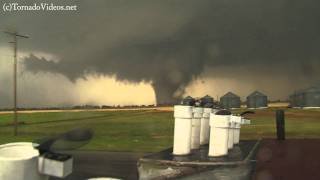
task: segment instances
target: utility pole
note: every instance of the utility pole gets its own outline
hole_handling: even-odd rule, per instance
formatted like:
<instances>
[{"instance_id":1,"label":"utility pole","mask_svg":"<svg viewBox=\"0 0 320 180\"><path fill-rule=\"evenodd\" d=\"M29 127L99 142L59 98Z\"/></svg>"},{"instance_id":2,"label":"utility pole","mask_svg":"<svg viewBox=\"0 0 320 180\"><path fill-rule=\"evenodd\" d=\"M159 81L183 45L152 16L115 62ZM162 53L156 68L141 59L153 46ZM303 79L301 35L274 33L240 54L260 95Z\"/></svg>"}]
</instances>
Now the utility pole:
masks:
<instances>
[{"instance_id":1,"label":"utility pole","mask_svg":"<svg viewBox=\"0 0 320 180\"><path fill-rule=\"evenodd\" d=\"M28 36L19 34L16 32L3 31L3 32L12 36L13 38L13 42L9 42L13 44L14 58L13 75L13 86L14 102L14 106L13 110L14 114L13 113L14 119L14 123L13 121L14 127L14 136L17 136L18 134L18 117L17 100L17 63L18 65L17 58L17 52L18 44L17 37L25 38L29 38Z\"/></svg>"}]
</instances>

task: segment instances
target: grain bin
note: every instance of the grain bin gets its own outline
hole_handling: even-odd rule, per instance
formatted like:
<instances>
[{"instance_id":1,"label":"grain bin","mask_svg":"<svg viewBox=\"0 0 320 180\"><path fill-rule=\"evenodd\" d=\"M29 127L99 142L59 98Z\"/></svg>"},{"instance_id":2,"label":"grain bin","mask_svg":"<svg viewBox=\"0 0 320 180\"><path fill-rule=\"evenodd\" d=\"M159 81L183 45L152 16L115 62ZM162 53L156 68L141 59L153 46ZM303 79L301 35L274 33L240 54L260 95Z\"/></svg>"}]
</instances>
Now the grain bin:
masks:
<instances>
[{"instance_id":1,"label":"grain bin","mask_svg":"<svg viewBox=\"0 0 320 180\"><path fill-rule=\"evenodd\" d=\"M231 92L228 92L228 93L221 97L220 99L220 103L223 108L227 109L240 108L241 104L241 100L239 96Z\"/></svg>"},{"instance_id":2,"label":"grain bin","mask_svg":"<svg viewBox=\"0 0 320 180\"><path fill-rule=\"evenodd\" d=\"M289 98L291 107L310 108L320 108L320 85L316 85L318 86L313 86L309 88L297 91L292 94Z\"/></svg>"},{"instance_id":3,"label":"grain bin","mask_svg":"<svg viewBox=\"0 0 320 180\"><path fill-rule=\"evenodd\" d=\"M252 109L259 108L267 108L268 106L268 100L267 96L262 93L258 91L254 91L254 92L250 94L247 98L247 108L254 108Z\"/></svg>"}]
</instances>

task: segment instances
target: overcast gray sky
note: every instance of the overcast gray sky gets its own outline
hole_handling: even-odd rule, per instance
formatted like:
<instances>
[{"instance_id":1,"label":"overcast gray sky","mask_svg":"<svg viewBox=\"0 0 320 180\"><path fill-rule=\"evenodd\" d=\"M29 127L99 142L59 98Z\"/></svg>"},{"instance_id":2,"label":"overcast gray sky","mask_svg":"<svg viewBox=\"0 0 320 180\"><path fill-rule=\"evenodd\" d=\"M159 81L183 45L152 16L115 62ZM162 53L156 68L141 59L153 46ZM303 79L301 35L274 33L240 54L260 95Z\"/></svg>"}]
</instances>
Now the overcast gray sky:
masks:
<instances>
[{"instance_id":1,"label":"overcast gray sky","mask_svg":"<svg viewBox=\"0 0 320 180\"><path fill-rule=\"evenodd\" d=\"M66 1L44 0L40 2L52 2L58 5L78 5L78 11L66 12L59 11L53 12L28 11L20 12L1 12L0 27L18 31L30 35L31 39L19 41L20 56L19 93L21 106L61 106L79 104L148 104L167 102L185 95L201 96L208 94L219 97L228 91L232 91L244 97L252 91L257 89L269 95L271 99L284 99L296 89L307 87L320 82L320 56L319 52L320 42L320 13L318 9L320 2L316 0L241 0L134 0L114 0ZM0 107L11 106L12 54L9 43L11 37L0 35ZM28 0L25 4L32 4L41 1Z\"/></svg>"}]
</instances>

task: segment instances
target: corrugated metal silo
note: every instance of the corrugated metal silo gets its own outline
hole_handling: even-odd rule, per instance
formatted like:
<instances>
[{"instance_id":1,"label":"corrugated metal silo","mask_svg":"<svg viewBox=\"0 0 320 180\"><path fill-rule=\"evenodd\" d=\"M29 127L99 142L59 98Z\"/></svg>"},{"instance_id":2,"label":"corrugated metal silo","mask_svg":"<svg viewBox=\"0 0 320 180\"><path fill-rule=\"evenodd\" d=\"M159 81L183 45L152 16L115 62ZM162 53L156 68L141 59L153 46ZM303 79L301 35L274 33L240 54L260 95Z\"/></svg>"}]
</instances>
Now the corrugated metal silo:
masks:
<instances>
[{"instance_id":1,"label":"corrugated metal silo","mask_svg":"<svg viewBox=\"0 0 320 180\"><path fill-rule=\"evenodd\" d=\"M220 100L220 104L221 104L223 108L228 109L236 108L240 108L241 104L241 101L239 96L231 92L228 92L228 93L221 97Z\"/></svg>"},{"instance_id":2,"label":"corrugated metal silo","mask_svg":"<svg viewBox=\"0 0 320 180\"><path fill-rule=\"evenodd\" d=\"M250 94L247 98L247 108L263 108L268 107L268 100L267 96L262 93L258 91L254 91L254 92Z\"/></svg>"},{"instance_id":3,"label":"corrugated metal silo","mask_svg":"<svg viewBox=\"0 0 320 180\"><path fill-rule=\"evenodd\" d=\"M320 85L316 86L313 86L309 88L303 90L297 91L291 95L290 94L289 100L290 98L290 103L291 107L310 108L319 108L320 106Z\"/></svg>"},{"instance_id":4,"label":"corrugated metal silo","mask_svg":"<svg viewBox=\"0 0 320 180\"><path fill-rule=\"evenodd\" d=\"M305 92L305 102L304 106L307 107L320 107L320 87L314 86L315 87L308 88Z\"/></svg>"}]
</instances>

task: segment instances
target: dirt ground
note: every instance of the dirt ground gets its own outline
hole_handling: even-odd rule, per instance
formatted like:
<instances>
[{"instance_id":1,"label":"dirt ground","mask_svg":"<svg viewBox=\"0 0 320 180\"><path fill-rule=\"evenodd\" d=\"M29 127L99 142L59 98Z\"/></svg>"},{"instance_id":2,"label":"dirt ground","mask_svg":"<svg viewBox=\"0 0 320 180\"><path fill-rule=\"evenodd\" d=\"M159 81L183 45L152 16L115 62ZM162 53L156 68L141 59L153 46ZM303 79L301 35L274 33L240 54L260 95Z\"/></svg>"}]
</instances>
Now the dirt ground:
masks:
<instances>
[{"instance_id":1,"label":"dirt ground","mask_svg":"<svg viewBox=\"0 0 320 180\"><path fill-rule=\"evenodd\" d=\"M311 180L320 180L320 139L291 139L283 141L271 140L263 140L259 150L257 154L257 160L256 169L253 180L302 180L306 179Z\"/></svg>"}]
</instances>

